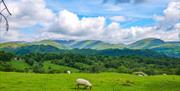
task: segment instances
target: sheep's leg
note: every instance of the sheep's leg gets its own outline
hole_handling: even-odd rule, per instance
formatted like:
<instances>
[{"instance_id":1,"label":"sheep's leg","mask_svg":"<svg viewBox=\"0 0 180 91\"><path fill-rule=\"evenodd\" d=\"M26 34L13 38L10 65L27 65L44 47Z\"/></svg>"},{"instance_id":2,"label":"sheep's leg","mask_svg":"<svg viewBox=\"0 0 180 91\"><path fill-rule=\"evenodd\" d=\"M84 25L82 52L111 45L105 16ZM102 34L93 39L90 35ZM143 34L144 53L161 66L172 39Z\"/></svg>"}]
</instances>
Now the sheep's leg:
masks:
<instances>
[{"instance_id":1,"label":"sheep's leg","mask_svg":"<svg viewBox=\"0 0 180 91\"><path fill-rule=\"evenodd\" d=\"M78 90L79 88L79 84L77 84Z\"/></svg>"},{"instance_id":2,"label":"sheep's leg","mask_svg":"<svg viewBox=\"0 0 180 91\"><path fill-rule=\"evenodd\" d=\"M79 84L76 84L75 89L78 89L79 88Z\"/></svg>"},{"instance_id":3,"label":"sheep's leg","mask_svg":"<svg viewBox=\"0 0 180 91\"><path fill-rule=\"evenodd\" d=\"M84 89L87 89L88 86L84 86Z\"/></svg>"},{"instance_id":4,"label":"sheep's leg","mask_svg":"<svg viewBox=\"0 0 180 91\"><path fill-rule=\"evenodd\" d=\"M92 89L91 85L90 88L89 86L90 90Z\"/></svg>"}]
</instances>

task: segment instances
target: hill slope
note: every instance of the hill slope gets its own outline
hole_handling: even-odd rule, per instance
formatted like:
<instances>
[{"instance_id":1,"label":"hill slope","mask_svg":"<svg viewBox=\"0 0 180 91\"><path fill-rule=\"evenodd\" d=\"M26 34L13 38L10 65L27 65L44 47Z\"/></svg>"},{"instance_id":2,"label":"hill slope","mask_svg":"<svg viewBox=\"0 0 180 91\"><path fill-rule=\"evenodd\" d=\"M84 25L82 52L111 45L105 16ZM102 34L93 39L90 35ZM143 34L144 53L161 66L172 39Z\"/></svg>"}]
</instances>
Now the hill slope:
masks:
<instances>
[{"instance_id":1,"label":"hill slope","mask_svg":"<svg viewBox=\"0 0 180 91\"><path fill-rule=\"evenodd\" d=\"M48 53L55 52L59 52L59 49L55 47L48 45L26 45L28 46L24 46L16 48L5 48L1 49L1 50L14 53L19 55L33 53Z\"/></svg>"},{"instance_id":2,"label":"hill slope","mask_svg":"<svg viewBox=\"0 0 180 91\"><path fill-rule=\"evenodd\" d=\"M43 41L38 41L30 43L32 45L49 45L55 47L57 47L59 49L68 49L68 47L64 46L64 45L57 42L53 40L41 40Z\"/></svg>"},{"instance_id":3,"label":"hill slope","mask_svg":"<svg viewBox=\"0 0 180 91\"><path fill-rule=\"evenodd\" d=\"M129 45L129 48L136 49L150 49L151 47L160 45L165 43L165 42L159 39L151 38L147 38L149 39L145 39L137 41L136 42Z\"/></svg>"},{"instance_id":4,"label":"hill slope","mask_svg":"<svg viewBox=\"0 0 180 91\"><path fill-rule=\"evenodd\" d=\"M14 42L0 43L0 48L17 48L22 46L35 45L49 45L55 47L57 47L59 49L71 49L75 48L82 49L95 49L99 50L108 49L121 49L125 47L125 45L123 44L114 44L106 43L101 41L89 40L80 41L76 40L78 41L74 40L41 40L43 41L28 42L24 43L18 42Z\"/></svg>"},{"instance_id":5,"label":"hill slope","mask_svg":"<svg viewBox=\"0 0 180 91\"><path fill-rule=\"evenodd\" d=\"M144 39L136 42L129 45L128 48L133 49L150 49L160 53L163 53L171 57L176 57L180 58L180 42L165 42L159 39L149 38L148 39Z\"/></svg>"},{"instance_id":6,"label":"hill slope","mask_svg":"<svg viewBox=\"0 0 180 91\"><path fill-rule=\"evenodd\" d=\"M87 49L95 49L99 50L108 49L121 49L125 47L126 46L122 44L122 45L111 44L100 41L88 40L84 40L86 41L77 41L71 45L72 48Z\"/></svg>"},{"instance_id":7,"label":"hill slope","mask_svg":"<svg viewBox=\"0 0 180 91\"><path fill-rule=\"evenodd\" d=\"M92 40L86 40L82 41L76 40L45 40L33 42L14 42L0 43L0 50L8 49L13 48L18 48L28 46L37 46L39 45L50 46L54 47L58 49L75 49L73 48L82 49L93 49L98 50L115 49L125 49L123 48L136 49L140 50L143 49L148 49L153 50L160 53L167 54L168 56L175 57L179 57L180 59L180 42L166 42L162 40L153 38L149 38L141 40L140 40L131 44L127 45L123 44L112 44L100 41Z\"/></svg>"},{"instance_id":8,"label":"hill slope","mask_svg":"<svg viewBox=\"0 0 180 91\"><path fill-rule=\"evenodd\" d=\"M15 48L25 46L29 45L25 42L7 42L5 43L0 43L0 48Z\"/></svg>"}]
</instances>

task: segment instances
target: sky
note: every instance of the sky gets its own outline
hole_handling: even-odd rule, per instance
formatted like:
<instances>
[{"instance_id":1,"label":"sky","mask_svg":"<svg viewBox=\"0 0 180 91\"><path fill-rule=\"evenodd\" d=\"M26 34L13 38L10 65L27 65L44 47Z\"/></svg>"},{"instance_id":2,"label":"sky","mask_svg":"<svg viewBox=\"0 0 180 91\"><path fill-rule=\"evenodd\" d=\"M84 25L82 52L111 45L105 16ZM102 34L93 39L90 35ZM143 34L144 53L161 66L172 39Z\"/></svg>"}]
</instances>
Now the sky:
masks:
<instances>
[{"instance_id":1,"label":"sky","mask_svg":"<svg viewBox=\"0 0 180 91\"><path fill-rule=\"evenodd\" d=\"M47 39L80 40L98 40L111 43L117 44L121 43L128 44L146 38L157 38L161 39L165 41L180 41L180 0L4 0L13 16L8 16L6 10L2 13L8 17L9 23L10 28L8 32L5 31L3 22L1 22L0 38L0 42L19 41L37 41ZM3 7L1 4L1 10Z\"/></svg>"}]
</instances>

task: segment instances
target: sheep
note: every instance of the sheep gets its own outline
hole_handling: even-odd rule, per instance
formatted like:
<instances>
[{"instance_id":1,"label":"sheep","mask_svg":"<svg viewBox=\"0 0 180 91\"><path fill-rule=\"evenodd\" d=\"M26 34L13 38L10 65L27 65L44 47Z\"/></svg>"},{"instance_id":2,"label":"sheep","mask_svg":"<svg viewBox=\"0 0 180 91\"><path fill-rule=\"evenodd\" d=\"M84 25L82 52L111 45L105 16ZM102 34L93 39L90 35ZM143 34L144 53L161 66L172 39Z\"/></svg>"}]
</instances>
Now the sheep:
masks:
<instances>
[{"instance_id":1,"label":"sheep","mask_svg":"<svg viewBox=\"0 0 180 91\"><path fill-rule=\"evenodd\" d=\"M163 75L168 75L164 73L163 73Z\"/></svg>"},{"instance_id":2,"label":"sheep","mask_svg":"<svg viewBox=\"0 0 180 91\"><path fill-rule=\"evenodd\" d=\"M67 74L71 74L71 70L70 72L68 69Z\"/></svg>"},{"instance_id":3,"label":"sheep","mask_svg":"<svg viewBox=\"0 0 180 91\"><path fill-rule=\"evenodd\" d=\"M88 80L80 78L79 77L76 81L76 87L79 88L81 86L79 85L86 87L84 88L89 88L91 91L92 85Z\"/></svg>"},{"instance_id":4,"label":"sheep","mask_svg":"<svg viewBox=\"0 0 180 91\"><path fill-rule=\"evenodd\" d=\"M138 76L144 76L140 74L139 74Z\"/></svg>"},{"instance_id":5,"label":"sheep","mask_svg":"<svg viewBox=\"0 0 180 91\"><path fill-rule=\"evenodd\" d=\"M142 72L135 72L132 74L136 75L141 76L148 76L146 73Z\"/></svg>"}]
</instances>

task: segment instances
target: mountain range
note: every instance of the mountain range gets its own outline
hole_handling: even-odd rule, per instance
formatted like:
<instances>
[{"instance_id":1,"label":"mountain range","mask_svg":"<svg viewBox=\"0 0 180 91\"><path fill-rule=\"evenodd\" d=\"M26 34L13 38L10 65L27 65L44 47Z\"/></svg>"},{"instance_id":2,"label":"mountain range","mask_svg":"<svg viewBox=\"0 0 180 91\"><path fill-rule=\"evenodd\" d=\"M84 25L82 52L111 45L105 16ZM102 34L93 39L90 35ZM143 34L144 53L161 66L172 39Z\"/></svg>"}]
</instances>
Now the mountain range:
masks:
<instances>
[{"instance_id":1,"label":"mountain range","mask_svg":"<svg viewBox=\"0 0 180 91\"><path fill-rule=\"evenodd\" d=\"M165 41L159 39L153 38L146 38L148 39L143 39L135 42L131 44L125 45L127 44L115 44L107 43L102 41L92 40L85 40L81 41L77 40L45 40L30 42L19 41L17 42L10 42L0 43L0 50L14 49L31 46L32 48L33 51L33 47L32 46L43 46L43 48L45 49L46 49L54 47L54 49L52 50L58 49L62 50L77 49L88 49L99 50L116 49L126 49L139 50L143 50L147 49L155 51L161 53L165 54L172 57L179 57L180 59L180 41L165 42ZM48 47L46 48L44 48L44 47Z\"/></svg>"}]
</instances>

